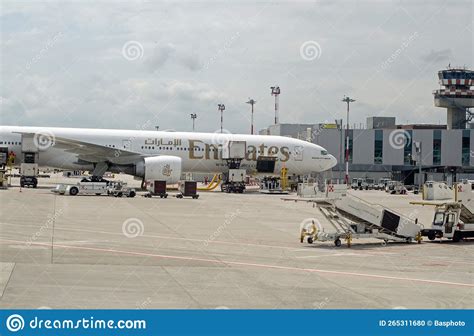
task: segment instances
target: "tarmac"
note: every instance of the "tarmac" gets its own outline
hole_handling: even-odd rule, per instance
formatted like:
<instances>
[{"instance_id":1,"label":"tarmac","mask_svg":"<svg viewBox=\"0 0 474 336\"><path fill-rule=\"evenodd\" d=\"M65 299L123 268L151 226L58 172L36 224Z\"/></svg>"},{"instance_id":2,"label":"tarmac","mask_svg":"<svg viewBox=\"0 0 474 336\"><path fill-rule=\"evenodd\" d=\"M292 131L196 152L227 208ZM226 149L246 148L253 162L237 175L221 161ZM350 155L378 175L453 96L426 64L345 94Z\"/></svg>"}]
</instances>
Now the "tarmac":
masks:
<instances>
[{"instance_id":1,"label":"tarmac","mask_svg":"<svg viewBox=\"0 0 474 336\"><path fill-rule=\"evenodd\" d=\"M336 247L332 242L309 244L299 242L300 223L310 218L317 218L324 226L324 219L312 203L283 201L281 195L263 195L258 193L228 194L217 192L200 192L200 199L154 198L117 198L105 196L60 196L50 191L54 183L65 181L73 184L76 180L55 176L50 179L41 179L39 189L19 189L17 179L13 179L11 188L0 191L1 216L0 227L0 308L147 308L191 308L222 309L231 308L304 309L383 308L391 309L418 308L473 308L474 240L453 243L447 240L432 242L424 240L422 244L392 243L385 244L378 240L355 240L351 249L346 246ZM407 215L418 217L421 224L430 225L433 208L408 205L410 200L420 199L419 195L389 195L381 191L351 191L369 202L381 203ZM131 185L140 183L129 179Z\"/></svg>"}]
</instances>

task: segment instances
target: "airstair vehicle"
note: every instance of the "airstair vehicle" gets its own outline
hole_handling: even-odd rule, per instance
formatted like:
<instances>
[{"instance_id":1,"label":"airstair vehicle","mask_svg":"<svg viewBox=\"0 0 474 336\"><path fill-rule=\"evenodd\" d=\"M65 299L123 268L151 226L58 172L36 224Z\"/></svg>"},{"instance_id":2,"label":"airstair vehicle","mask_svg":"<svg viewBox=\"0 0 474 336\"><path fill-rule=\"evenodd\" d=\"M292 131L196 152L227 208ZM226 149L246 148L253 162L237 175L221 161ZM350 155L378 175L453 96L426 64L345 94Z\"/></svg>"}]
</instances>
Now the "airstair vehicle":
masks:
<instances>
[{"instance_id":1,"label":"airstair vehicle","mask_svg":"<svg viewBox=\"0 0 474 336\"><path fill-rule=\"evenodd\" d=\"M302 243L306 237L307 243L312 243L315 241L334 241L335 246L341 246L341 239L345 240L350 248L353 239L370 238L382 239L386 242L391 241L410 243L415 240L421 243L421 227L418 223L417 219L410 218L378 204L370 203L358 197L351 195L346 192L341 192L333 185L327 185L326 199L315 200L318 209L324 216L334 229L334 232L325 232L321 225L316 222L306 223L301 229L301 234L300 239Z\"/></svg>"},{"instance_id":2,"label":"airstair vehicle","mask_svg":"<svg viewBox=\"0 0 474 336\"><path fill-rule=\"evenodd\" d=\"M423 200L427 201L444 200L454 200L454 193L452 187L449 187L445 182L427 181L423 186Z\"/></svg>"},{"instance_id":3,"label":"airstair vehicle","mask_svg":"<svg viewBox=\"0 0 474 336\"><path fill-rule=\"evenodd\" d=\"M451 200L447 200L412 202L412 204L423 205L430 205L435 206L435 211L433 221L431 227L423 229L420 234L427 237L431 240L438 238L445 238L452 239L453 242L459 242L462 238L474 237L474 182L470 181L463 181L465 182L455 184L453 190L453 196Z\"/></svg>"}]
</instances>

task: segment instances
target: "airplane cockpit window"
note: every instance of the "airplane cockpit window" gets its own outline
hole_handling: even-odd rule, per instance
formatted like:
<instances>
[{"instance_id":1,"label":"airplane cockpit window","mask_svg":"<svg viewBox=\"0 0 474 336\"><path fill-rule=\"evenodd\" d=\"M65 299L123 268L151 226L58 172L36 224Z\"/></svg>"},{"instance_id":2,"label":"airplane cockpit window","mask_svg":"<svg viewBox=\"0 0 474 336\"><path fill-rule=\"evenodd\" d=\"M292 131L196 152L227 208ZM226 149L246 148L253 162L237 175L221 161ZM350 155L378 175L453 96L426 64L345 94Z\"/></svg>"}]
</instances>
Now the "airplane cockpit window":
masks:
<instances>
[{"instance_id":1,"label":"airplane cockpit window","mask_svg":"<svg viewBox=\"0 0 474 336\"><path fill-rule=\"evenodd\" d=\"M324 155L328 155L328 152L325 150L321 150L321 155L326 156Z\"/></svg>"}]
</instances>

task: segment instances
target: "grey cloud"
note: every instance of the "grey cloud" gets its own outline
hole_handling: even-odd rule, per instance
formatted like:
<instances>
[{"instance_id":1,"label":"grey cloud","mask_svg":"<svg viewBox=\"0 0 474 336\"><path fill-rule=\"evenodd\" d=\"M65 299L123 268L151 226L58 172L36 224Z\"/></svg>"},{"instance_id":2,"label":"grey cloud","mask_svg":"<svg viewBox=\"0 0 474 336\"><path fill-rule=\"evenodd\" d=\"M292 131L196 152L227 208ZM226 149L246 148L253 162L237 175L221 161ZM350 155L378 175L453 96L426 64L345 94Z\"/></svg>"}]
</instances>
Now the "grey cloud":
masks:
<instances>
[{"instance_id":1,"label":"grey cloud","mask_svg":"<svg viewBox=\"0 0 474 336\"><path fill-rule=\"evenodd\" d=\"M451 49L443 49L441 50L431 50L431 52L422 56L422 60L428 63L435 62L448 61L452 58L453 54Z\"/></svg>"},{"instance_id":2,"label":"grey cloud","mask_svg":"<svg viewBox=\"0 0 474 336\"><path fill-rule=\"evenodd\" d=\"M156 71L161 69L167 65L176 65L181 66L188 70L195 71L199 70L202 66L198 55L190 50L186 47L178 47L170 43L171 44L160 45L156 46L153 50L151 56L146 59L146 66L147 70L152 71Z\"/></svg>"},{"instance_id":3,"label":"grey cloud","mask_svg":"<svg viewBox=\"0 0 474 336\"><path fill-rule=\"evenodd\" d=\"M179 59L180 63L187 68L192 71L196 71L202 68L202 65L197 54L191 53L192 54L182 55Z\"/></svg>"},{"instance_id":4,"label":"grey cloud","mask_svg":"<svg viewBox=\"0 0 474 336\"><path fill-rule=\"evenodd\" d=\"M261 2L197 2L181 4L176 2L142 3L125 2L112 6L102 3L75 4L47 2L36 6L11 1L3 4L2 11L15 14L8 18L6 38L1 41L0 94L10 105L0 114L2 123L56 125L82 127L96 126L125 128L144 123L158 114L156 122L162 128L191 129L189 113L198 113L198 131L212 131L220 127L216 103L226 104L225 127L234 132L248 132L249 114L248 97L256 98L255 115L256 127L261 128L272 123L274 102L268 87L277 84L283 89L280 98L280 121L285 122L317 122L345 116L345 106L340 100L345 93L358 100L351 107L351 123L364 122L367 115L381 113L396 115L399 120L414 122L433 122L428 115L443 115L433 104L432 89L437 88L436 71L448 63L472 65L472 39L465 29L472 21L472 14L467 8L467 2L453 2L447 11L440 10L444 3L350 1L342 8L330 2L280 2L268 4ZM17 73L43 48L48 39L58 32L64 32L64 38L18 78ZM139 41L144 47L143 58L133 61L126 60L121 53L125 41ZM300 56L300 47L306 41L317 41L322 47L321 57L313 61L305 61ZM420 37L406 48L385 71L376 72L414 31L419 31ZM425 114L413 112L419 106L424 106ZM24 102L24 108L7 100ZM420 18L416 25L412 18Z\"/></svg>"},{"instance_id":5,"label":"grey cloud","mask_svg":"<svg viewBox=\"0 0 474 336\"><path fill-rule=\"evenodd\" d=\"M155 71L161 68L167 62L171 55L175 53L176 49L172 44L167 44L169 45L157 46L153 49L151 56L146 60L147 69L153 71Z\"/></svg>"}]
</instances>

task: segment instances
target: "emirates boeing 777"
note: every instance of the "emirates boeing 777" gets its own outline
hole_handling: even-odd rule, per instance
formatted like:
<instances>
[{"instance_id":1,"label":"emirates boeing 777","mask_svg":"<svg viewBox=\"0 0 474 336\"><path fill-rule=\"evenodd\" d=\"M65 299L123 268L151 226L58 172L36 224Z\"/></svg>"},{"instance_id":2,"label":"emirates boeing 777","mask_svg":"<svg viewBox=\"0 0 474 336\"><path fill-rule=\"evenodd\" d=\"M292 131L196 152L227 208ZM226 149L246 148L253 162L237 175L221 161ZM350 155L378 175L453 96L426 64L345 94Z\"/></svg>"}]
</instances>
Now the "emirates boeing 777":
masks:
<instances>
[{"instance_id":1,"label":"emirates boeing 777","mask_svg":"<svg viewBox=\"0 0 474 336\"><path fill-rule=\"evenodd\" d=\"M72 170L90 170L94 177L100 177L106 172L123 172L145 180L165 180L170 183L174 183L180 179L182 173L190 172L211 173L222 173L228 168L222 156L224 148L234 141L244 145L245 151L240 166L250 174L278 175L283 167L288 169L288 175L305 175L314 172L322 172L336 166L337 160L319 145L297 139L279 136L212 133L152 131L42 127L0 126L0 148L16 155L15 165L19 165L25 160L27 153L35 153L34 157L39 167Z\"/></svg>"}]
</instances>

